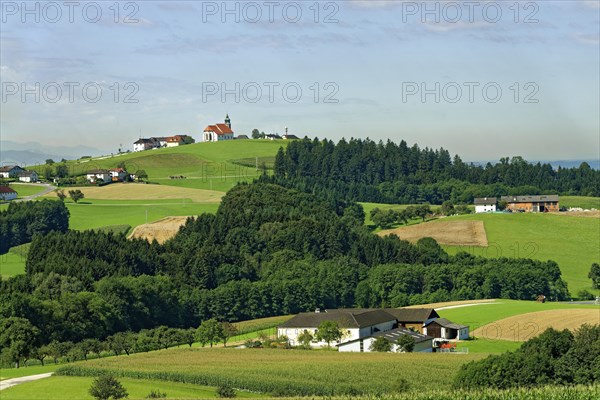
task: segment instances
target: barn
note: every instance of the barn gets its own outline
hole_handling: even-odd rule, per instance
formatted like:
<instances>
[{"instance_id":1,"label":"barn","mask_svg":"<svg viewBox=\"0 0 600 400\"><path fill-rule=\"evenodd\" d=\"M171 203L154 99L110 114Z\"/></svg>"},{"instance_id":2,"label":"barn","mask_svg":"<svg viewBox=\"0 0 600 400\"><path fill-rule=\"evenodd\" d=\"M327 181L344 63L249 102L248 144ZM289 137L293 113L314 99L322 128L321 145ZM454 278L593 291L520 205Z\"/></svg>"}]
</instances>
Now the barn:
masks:
<instances>
[{"instance_id":1,"label":"barn","mask_svg":"<svg viewBox=\"0 0 600 400\"><path fill-rule=\"evenodd\" d=\"M501 200L507 203L506 209L515 212L559 212L559 195L537 195L535 196L502 196Z\"/></svg>"},{"instance_id":2,"label":"barn","mask_svg":"<svg viewBox=\"0 0 600 400\"><path fill-rule=\"evenodd\" d=\"M465 340L469 338L469 330L468 326L457 324L450 321L445 318L437 318L426 323L423 329L423 333L436 338L444 340Z\"/></svg>"},{"instance_id":3,"label":"barn","mask_svg":"<svg viewBox=\"0 0 600 400\"><path fill-rule=\"evenodd\" d=\"M413 338L415 345L412 351L415 352L433 352L433 342L434 338L430 336L404 328L397 328L392 330L374 333L370 336L345 342L338 345L338 352L370 352L372 343L379 337L382 337L390 343L392 352L402 352L402 350L397 344L398 339L403 336L409 336Z\"/></svg>"}]
</instances>

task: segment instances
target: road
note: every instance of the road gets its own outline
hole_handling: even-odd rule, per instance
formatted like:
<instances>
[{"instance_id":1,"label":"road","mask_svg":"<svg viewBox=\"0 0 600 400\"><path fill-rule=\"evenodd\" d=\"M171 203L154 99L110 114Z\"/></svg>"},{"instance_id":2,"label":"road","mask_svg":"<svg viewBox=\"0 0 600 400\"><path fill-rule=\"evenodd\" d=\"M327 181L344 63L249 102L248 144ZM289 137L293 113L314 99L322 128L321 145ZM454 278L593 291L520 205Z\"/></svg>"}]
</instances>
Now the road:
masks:
<instances>
[{"instance_id":1,"label":"road","mask_svg":"<svg viewBox=\"0 0 600 400\"><path fill-rule=\"evenodd\" d=\"M0 381L0 391L7 389L16 385L33 381L49 377L54 373L50 372L52 373L47 373L27 376L9 379L4 380Z\"/></svg>"},{"instance_id":2,"label":"road","mask_svg":"<svg viewBox=\"0 0 600 400\"><path fill-rule=\"evenodd\" d=\"M37 184L36 186L44 187L45 189L42 191L33 195L19 199L13 201L29 201L44 195L56 189L56 186L55 186L48 184ZM15 183L11 185L16 188L18 193L18 187L19 183Z\"/></svg>"}]
</instances>

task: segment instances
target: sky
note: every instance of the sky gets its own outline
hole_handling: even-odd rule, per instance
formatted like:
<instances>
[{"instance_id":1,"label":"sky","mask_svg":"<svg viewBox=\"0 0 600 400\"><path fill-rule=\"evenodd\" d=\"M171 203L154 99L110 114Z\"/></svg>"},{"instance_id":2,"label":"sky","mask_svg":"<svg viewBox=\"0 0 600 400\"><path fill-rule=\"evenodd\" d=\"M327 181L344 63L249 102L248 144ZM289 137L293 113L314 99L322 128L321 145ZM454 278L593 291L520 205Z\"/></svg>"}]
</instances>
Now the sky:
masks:
<instances>
[{"instance_id":1,"label":"sky","mask_svg":"<svg viewBox=\"0 0 600 400\"><path fill-rule=\"evenodd\" d=\"M323 1L234 1L26 2L1 1L0 6L0 70L1 92L0 139L20 142L35 141L48 145L84 145L116 152L120 146L127 150L138 137L189 134L200 142L204 127L222 121L228 112L236 134L250 134L254 127L266 133L284 133L337 140L350 137L418 143L422 147L445 148L467 160L493 160L517 154L531 160L597 159L600 155L600 0L541 1Z\"/></svg>"}]
</instances>

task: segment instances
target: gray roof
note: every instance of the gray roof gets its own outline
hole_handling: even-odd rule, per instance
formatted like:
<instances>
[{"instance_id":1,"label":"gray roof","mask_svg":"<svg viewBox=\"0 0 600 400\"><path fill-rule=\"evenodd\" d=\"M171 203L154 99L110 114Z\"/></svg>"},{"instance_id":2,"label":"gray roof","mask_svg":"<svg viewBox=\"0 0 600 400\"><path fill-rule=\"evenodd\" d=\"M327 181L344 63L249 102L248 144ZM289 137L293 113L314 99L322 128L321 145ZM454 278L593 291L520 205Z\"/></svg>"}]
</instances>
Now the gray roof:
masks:
<instances>
[{"instance_id":1,"label":"gray roof","mask_svg":"<svg viewBox=\"0 0 600 400\"><path fill-rule=\"evenodd\" d=\"M342 309L326 310L322 312L315 312L301 313L279 326L283 328L316 328L324 321L332 321L337 322L340 328L358 328L372 326L381 323L392 321L404 323L424 323L428 320L440 317L433 308L413 308L395 309L391 308L379 309L365 309L355 308L353 309Z\"/></svg>"},{"instance_id":2,"label":"gray roof","mask_svg":"<svg viewBox=\"0 0 600 400\"><path fill-rule=\"evenodd\" d=\"M12 165L8 166L4 166L0 167L0 172L9 172L13 170L14 169L18 169L22 170L24 169L20 167L15 165Z\"/></svg>"},{"instance_id":3,"label":"gray roof","mask_svg":"<svg viewBox=\"0 0 600 400\"><path fill-rule=\"evenodd\" d=\"M358 309L341 309L337 310L329 310L322 312L316 312L300 313L284 323L279 327L286 328L317 328L322 322L327 321L337 322L340 328L359 328L366 327L386 322L393 321L394 317L382 310Z\"/></svg>"},{"instance_id":4,"label":"gray roof","mask_svg":"<svg viewBox=\"0 0 600 400\"><path fill-rule=\"evenodd\" d=\"M106 174L110 173L110 171L102 169L93 169L88 171L87 174Z\"/></svg>"},{"instance_id":5,"label":"gray roof","mask_svg":"<svg viewBox=\"0 0 600 400\"><path fill-rule=\"evenodd\" d=\"M34 174L38 175L37 174L35 171L22 171L17 174L18 177L25 177L32 176Z\"/></svg>"},{"instance_id":6,"label":"gray roof","mask_svg":"<svg viewBox=\"0 0 600 400\"><path fill-rule=\"evenodd\" d=\"M405 328L401 327L387 331L378 332L371 335L372 338L382 337L392 343L396 343L399 338L406 335L410 336L414 339L415 343L419 343L433 340L434 338L430 336L419 333ZM369 337L365 337L345 342L338 345L339 346L349 343L351 343L368 338Z\"/></svg>"},{"instance_id":7,"label":"gray roof","mask_svg":"<svg viewBox=\"0 0 600 400\"><path fill-rule=\"evenodd\" d=\"M486 197L482 198L474 198L474 204L477 205L495 205L497 202L497 198L493 197Z\"/></svg>"},{"instance_id":8,"label":"gray roof","mask_svg":"<svg viewBox=\"0 0 600 400\"><path fill-rule=\"evenodd\" d=\"M537 195L535 196L502 196L500 199L509 203L519 203L540 202L559 202L559 195Z\"/></svg>"},{"instance_id":9,"label":"gray roof","mask_svg":"<svg viewBox=\"0 0 600 400\"><path fill-rule=\"evenodd\" d=\"M433 320L426 323L425 326L428 326L433 323L436 323L441 326L447 328L461 330L459 329L469 328L465 325L457 324L452 322L445 318L438 318Z\"/></svg>"},{"instance_id":10,"label":"gray roof","mask_svg":"<svg viewBox=\"0 0 600 400\"><path fill-rule=\"evenodd\" d=\"M241 134L243 135L238 135L234 138L237 139L248 139L250 138L246 135L245 135Z\"/></svg>"}]
</instances>

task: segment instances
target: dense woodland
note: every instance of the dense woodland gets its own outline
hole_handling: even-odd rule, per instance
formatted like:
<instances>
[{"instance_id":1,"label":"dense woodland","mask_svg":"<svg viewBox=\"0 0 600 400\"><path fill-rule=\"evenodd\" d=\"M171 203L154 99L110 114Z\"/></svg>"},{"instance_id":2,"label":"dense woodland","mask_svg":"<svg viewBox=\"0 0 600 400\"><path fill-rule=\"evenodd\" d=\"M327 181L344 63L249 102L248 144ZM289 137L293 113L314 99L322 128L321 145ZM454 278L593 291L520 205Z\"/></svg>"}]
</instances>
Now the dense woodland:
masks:
<instances>
[{"instance_id":1,"label":"dense woodland","mask_svg":"<svg viewBox=\"0 0 600 400\"><path fill-rule=\"evenodd\" d=\"M559 194L568 195L600 196L600 171L592 169L587 163L583 163L577 168L559 168L555 171L550 164L529 163L520 157L503 158L496 164L488 163L484 166L464 163L457 154L453 158L447 150L421 149L415 144L410 148L404 140L397 144L391 141L376 143L370 140L351 139L335 142L304 139L292 142L285 149L281 148L275 159L274 174L270 181L307 192L323 192L331 196L356 201L411 204L420 203L441 204L448 199L456 204L465 203L471 204L474 197L513 195Z\"/></svg>"},{"instance_id":2,"label":"dense woodland","mask_svg":"<svg viewBox=\"0 0 600 400\"><path fill-rule=\"evenodd\" d=\"M205 214L189 220L176 236L163 245L138 239L127 240L123 234L88 231L53 232L34 236L27 261L26 274L2 281L0 285L0 320L14 317L27 319L40 332L41 344L52 342L76 342L91 338L103 339L118 332L143 330L163 326L182 328L197 327L204 320L235 321L307 311L315 308L400 306L438 301L499 297L531 300L542 293L552 300L566 299L568 292L556 263L519 259L487 259L463 253L450 257L433 239L425 238L414 244L395 238L374 236L364 225L364 212L358 204L322 198L272 184L240 184L226 194L216 215Z\"/></svg>"},{"instance_id":3,"label":"dense woodland","mask_svg":"<svg viewBox=\"0 0 600 400\"><path fill-rule=\"evenodd\" d=\"M36 234L41 235L54 231L59 232L67 232L69 224L69 212L65 205L61 202L46 200L34 202L14 202L10 203L7 209L0 212L0 254L6 253L11 247L30 242Z\"/></svg>"}]
</instances>

